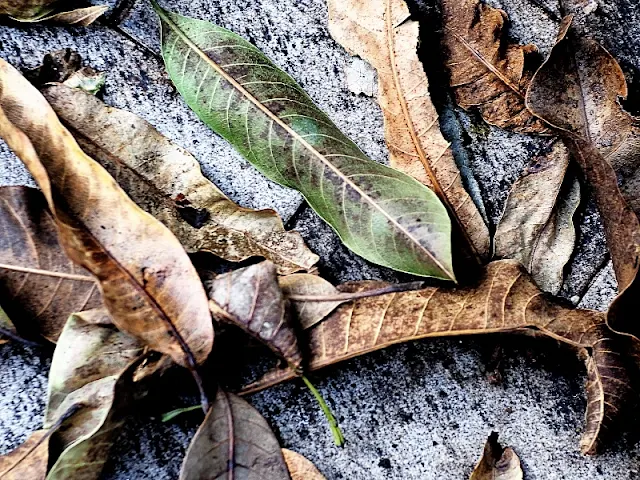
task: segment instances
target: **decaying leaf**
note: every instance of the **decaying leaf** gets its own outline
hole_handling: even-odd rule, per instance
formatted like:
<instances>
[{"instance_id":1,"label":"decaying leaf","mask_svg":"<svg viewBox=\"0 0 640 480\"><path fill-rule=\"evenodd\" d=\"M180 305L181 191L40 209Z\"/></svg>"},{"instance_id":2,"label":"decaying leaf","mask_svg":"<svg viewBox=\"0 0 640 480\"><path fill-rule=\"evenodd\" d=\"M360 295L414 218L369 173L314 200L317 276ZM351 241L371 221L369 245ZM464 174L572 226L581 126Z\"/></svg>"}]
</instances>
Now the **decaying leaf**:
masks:
<instances>
[{"instance_id":1,"label":"decaying leaf","mask_svg":"<svg viewBox=\"0 0 640 480\"><path fill-rule=\"evenodd\" d=\"M293 451L286 449L282 449L283 456L290 474L291 476L291 480L327 480L307 458Z\"/></svg>"},{"instance_id":2,"label":"decaying leaf","mask_svg":"<svg viewBox=\"0 0 640 480\"><path fill-rule=\"evenodd\" d=\"M308 370L317 369L398 343L430 337L517 331L533 331L561 341L585 351L589 371L587 425L581 444L583 453L593 453L598 443L607 432L601 425L612 426L619 418L619 410L631 394L627 371L616 345L615 334L607 328L604 314L596 311L572 309L554 302L545 296L535 285L519 263L511 260L491 262L476 287L454 289L430 288L361 299L341 306L331 315L307 331ZM280 369L271 372L244 390L249 393L295 377L291 370ZM360 282L341 286L342 290L358 291L380 285L380 282Z\"/></svg>"},{"instance_id":3,"label":"decaying leaf","mask_svg":"<svg viewBox=\"0 0 640 480\"><path fill-rule=\"evenodd\" d=\"M578 179L569 169L570 156L568 151L561 141L555 140L545 153L535 158L522 175L514 184L505 205L504 211L497 227L494 239L495 255L500 258L512 258L521 262L541 289L556 295L563 284L563 271L572 254L576 237L573 217L580 203L580 187Z\"/></svg>"},{"instance_id":4,"label":"decaying leaf","mask_svg":"<svg viewBox=\"0 0 640 480\"><path fill-rule=\"evenodd\" d=\"M46 200L40 191L27 187L0 187L0 291L7 314L14 320L20 330L41 335L55 343L70 314L102 305L100 293L94 278L85 270L75 264L68 258L59 242L54 218L48 210Z\"/></svg>"},{"instance_id":5,"label":"decaying leaf","mask_svg":"<svg viewBox=\"0 0 640 480\"><path fill-rule=\"evenodd\" d=\"M293 295L327 295L338 294L339 292L332 284L318 275L304 274L293 274L278 278L279 285L285 297L288 298ZM307 329L311 327L322 320L338 306L345 302L340 300L332 301L313 302L307 301L299 301L291 299L290 303L293 309L297 323L302 329Z\"/></svg>"},{"instance_id":6,"label":"decaying leaf","mask_svg":"<svg viewBox=\"0 0 640 480\"><path fill-rule=\"evenodd\" d=\"M42 190L55 220L61 242L70 258L90 271L99 280L104 302L118 328L139 338L152 349L169 355L179 364L194 370L196 365L206 359L212 349L213 333L206 295L195 269L180 243L166 227L135 205L102 167L83 152L70 134L60 123L54 112L40 93L9 64L0 59L0 135L23 161Z\"/></svg>"},{"instance_id":7,"label":"decaying leaf","mask_svg":"<svg viewBox=\"0 0 640 480\"><path fill-rule=\"evenodd\" d=\"M515 132L545 134L551 133L548 125L530 113L525 106L525 92L537 65L532 62L536 47L532 45L514 45L506 43L503 30L507 16L504 11L494 8L478 0L442 0L442 7L444 32L443 41L446 53L446 62L450 75L450 83L455 93L458 104L465 109L478 108L484 120L488 123Z\"/></svg>"},{"instance_id":8,"label":"decaying leaf","mask_svg":"<svg viewBox=\"0 0 640 480\"><path fill-rule=\"evenodd\" d=\"M30 436L22 445L5 455L0 456L0 479L5 480L45 480L47 470L49 451L49 434L48 430L38 430L30 435Z\"/></svg>"},{"instance_id":9,"label":"decaying leaf","mask_svg":"<svg viewBox=\"0 0 640 480\"><path fill-rule=\"evenodd\" d=\"M84 151L101 163L131 198L142 208L164 223L190 252L205 250L231 261L241 261L253 256L262 256L274 262L282 274L311 268L319 258L306 247L299 233L285 231L281 220L273 210L256 211L240 207L227 198L217 187L202 175L199 164L189 153L169 141L143 119L131 113L108 106L92 95L60 85L44 87L43 93L64 124L73 134Z\"/></svg>"},{"instance_id":10,"label":"decaying leaf","mask_svg":"<svg viewBox=\"0 0 640 480\"><path fill-rule=\"evenodd\" d=\"M22 22L46 22L69 25L82 26L86 26L90 25L98 19L104 13L109 9L109 5L94 6L59 12L46 9L37 15L30 17L11 17L15 20Z\"/></svg>"},{"instance_id":11,"label":"decaying leaf","mask_svg":"<svg viewBox=\"0 0 640 480\"><path fill-rule=\"evenodd\" d=\"M122 410L130 380L130 375L124 375L132 364L143 354L143 345L136 339L119 331L113 326L106 310L98 309L72 315L65 326L54 354L50 371L48 399L45 417L45 428L51 427L72 404L81 404L81 409L54 434L51 440L52 448L59 453L47 476L47 480L92 480L97 479L107 458L111 444L122 422Z\"/></svg>"},{"instance_id":12,"label":"decaying leaf","mask_svg":"<svg viewBox=\"0 0 640 480\"><path fill-rule=\"evenodd\" d=\"M418 275L454 280L451 255L451 224L446 210L433 192L409 176L371 160L322 113L297 83L268 59L260 50L236 34L210 23L166 12L155 4L162 26L162 50L166 67L172 80L187 103L209 127L229 141L257 168L270 179L301 192L315 211L336 230L344 244L359 255L377 264Z\"/></svg>"},{"instance_id":13,"label":"decaying leaf","mask_svg":"<svg viewBox=\"0 0 640 480\"><path fill-rule=\"evenodd\" d=\"M278 442L264 418L247 402L236 396L219 389L214 404L196 433L189 447L180 472L180 480L256 479L265 480L291 480Z\"/></svg>"},{"instance_id":14,"label":"decaying leaf","mask_svg":"<svg viewBox=\"0 0 640 480\"><path fill-rule=\"evenodd\" d=\"M518 456L511 447L503 448L498 442L498 433L492 432L485 445L483 455L481 459L470 476L470 480L523 480L523 473Z\"/></svg>"},{"instance_id":15,"label":"decaying leaf","mask_svg":"<svg viewBox=\"0 0 640 480\"><path fill-rule=\"evenodd\" d=\"M7 15L16 18L27 18L34 17L44 12L51 10L50 5L59 0L0 0L0 15Z\"/></svg>"},{"instance_id":16,"label":"decaying leaf","mask_svg":"<svg viewBox=\"0 0 640 480\"><path fill-rule=\"evenodd\" d=\"M283 293L279 286L276 269L273 263L266 261L221 275L206 283L206 287L210 300L211 311L216 319L236 325L265 344L295 368L299 368L302 362L302 356Z\"/></svg>"},{"instance_id":17,"label":"decaying leaf","mask_svg":"<svg viewBox=\"0 0 640 480\"><path fill-rule=\"evenodd\" d=\"M370 63L378 71L379 87L378 99L384 115L386 143L389 149L391 165L430 187L445 205L459 226L453 233L463 236L462 246L466 245L478 258L485 259L489 256L489 232L480 213L465 188L448 142L442 136L436 110L431 101L427 77L417 53L419 30L418 22L410 19L409 10L404 0L330 0L328 4L329 12L329 24L331 35L353 55L358 55Z\"/></svg>"}]
</instances>

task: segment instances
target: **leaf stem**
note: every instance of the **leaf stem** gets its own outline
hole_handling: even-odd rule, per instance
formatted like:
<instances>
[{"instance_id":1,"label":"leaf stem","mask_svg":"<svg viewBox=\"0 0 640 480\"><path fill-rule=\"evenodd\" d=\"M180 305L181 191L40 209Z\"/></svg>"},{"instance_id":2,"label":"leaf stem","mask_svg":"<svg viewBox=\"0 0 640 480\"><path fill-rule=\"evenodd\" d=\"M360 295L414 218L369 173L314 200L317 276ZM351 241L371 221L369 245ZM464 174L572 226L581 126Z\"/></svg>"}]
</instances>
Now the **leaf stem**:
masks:
<instances>
[{"instance_id":1,"label":"leaf stem","mask_svg":"<svg viewBox=\"0 0 640 480\"><path fill-rule=\"evenodd\" d=\"M388 285L384 287L357 292L346 292L334 294L320 295L298 295L294 294L286 296L290 300L304 302L324 302L347 301L392 293L419 290L425 287L425 282L421 281L412 282Z\"/></svg>"},{"instance_id":2,"label":"leaf stem","mask_svg":"<svg viewBox=\"0 0 640 480\"><path fill-rule=\"evenodd\" d=\"M201 409L201 405L195 405L187 407L179 408L166 413L162 414L161 421L165 423L175 418L181 414Z\"/></svg>"},{"instance_id":3,"label":"leaf stem","mask_svg":"<svg viewBox=\"0 0 640 480\"><path fill-rule=\"evenodd\" d=\"M345 439L333 414L320 393L305 375L301 375L302 379L315 398L328 421L334 440L335 444L340 447L344 445Z\"/></svg>"}]
</instances>

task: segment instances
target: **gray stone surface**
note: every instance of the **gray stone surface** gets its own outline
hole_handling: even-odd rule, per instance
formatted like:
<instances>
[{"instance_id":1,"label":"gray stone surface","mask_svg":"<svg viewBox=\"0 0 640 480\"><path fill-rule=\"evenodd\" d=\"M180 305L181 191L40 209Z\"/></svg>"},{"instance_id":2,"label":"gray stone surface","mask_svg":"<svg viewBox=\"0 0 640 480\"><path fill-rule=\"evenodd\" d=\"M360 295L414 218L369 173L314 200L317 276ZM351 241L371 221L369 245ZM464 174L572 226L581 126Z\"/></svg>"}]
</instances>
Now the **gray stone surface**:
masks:
<instances>
[{"instance_id":1,"label":"gray stone surface","mask_svg":"<svg viewBox=\"0 0 640 480\"><path fill-rule=\"evenodd\" d=\"M574 355L551 342L515 337L490 337L427 341L389 348L313 375L313 379L335 411L349 443L343 450L333 446L325 421L308 392L298 383L283 385L253 396L250 401L266 416L284 445L308 456L330 480L409 479L466 479L479 455L485 438L493 429L521 455L527 480L637 479L640 475L639 446L625 437L602 456L584 459L578 452L578 440L584 425L584 371ZM340 243L333 232L308 209L300 209L301 197L264 179L228 145L202 125L175 93L157 57L157 25L146 1L139 0L119 31L103 26L70 29L41 27L0 27L0 56L22 68L35 67L47 51L70 46L80 52L90 66L108 71L105 102L140 114L199 159L205 173L235 200L248 207L275 207L307 240L311 248L321 256L320 271L334 282L366 278L398 279L403 278L353 256ZM212 20L249 38L298 80L330 117L375 160L386 162L380 111L373 99L352 94L345 84L344 69L351 61L348 55L328 37L325 0L172 0L164 4L182 13ZM466 181L478 190L477 201L482 203L492 226L498 219L511 184L538 150L543 140L508 134L483 124L476 116L451 107L435 80L432 87L439 97L445 131L452 135L457 159L475 176ZM160 386L135 413L118 440L103 478L111 480L177 479L180 461L201 417L197 413L184 416L169 424L159 423L158 414L195 401L193 397L176 395L176 384ZM0 454L10 450L41 425L50 352L9 344L0 347ZM563 296L588 308L605 309L616 287L607 260L601 222L592 202L587 201L579 217L579 248L568 270ZM578 17L578 26L603 41L622 62L631 84L630 110L638 102L640 55L640 12L636 0L600 1L593 10L593 0L582 2L590 13ZM521 42L535 42L545 53L553 43L560 10L555 0L490 0L511 14L511 36ZM0 185L30 183L22 165L0 144ZM496 348L503 343L501 358L502 383L496 386L487 380ZM432 14L436 0L415 0L414 6ZM432 15L424 30L437 31ZM437 58L424 58L431 73Z\"/></svg>"}]
</instances>

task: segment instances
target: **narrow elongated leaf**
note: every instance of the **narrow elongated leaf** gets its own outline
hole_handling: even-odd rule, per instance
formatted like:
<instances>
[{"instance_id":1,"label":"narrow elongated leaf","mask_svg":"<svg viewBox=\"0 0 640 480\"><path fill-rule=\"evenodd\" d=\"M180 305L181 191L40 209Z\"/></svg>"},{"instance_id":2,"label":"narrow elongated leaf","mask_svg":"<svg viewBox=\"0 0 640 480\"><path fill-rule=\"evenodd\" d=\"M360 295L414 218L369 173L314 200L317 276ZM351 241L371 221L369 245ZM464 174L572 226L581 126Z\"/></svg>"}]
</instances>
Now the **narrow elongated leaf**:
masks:
<instances>
[{"instance_id":1,"label":"narrow elongated leaf","mask_svg":"<svg viewBox=\"0 0 640 480\"><path fill-rule=\"evenodd\" d=\"M257 168L270 179L301 192L315 211L336 230L343 242L356 253L375 263L409 273L446 279L454 279L451 264L451 225L446 210L433 192L409 176L372 161L321 112L293 79L279 69L258 49L234 33L206 22L166 12L155 6L162 22L162 52L169 75L185 100L206 124L229 141Z\"/></svg>"},{"instance_id":2,"label":"narrow elongated leaf","mask_svg":"<svg viewBox=\"0 0 640 480\"><path fill-rule=\"evenodd\" d=\"M213 406L195 435L189 447L180 472L180 480L254 479L267 480L291 480L278 442L264 418L244 400L232 394L219 390Z\"/></svg>"},{"instance_id":3,"label":"narrow elongated leaf","mask_svg":"<svg viewBox=\"0 0 640 480\"><path fill-rule=\"evenodd\" d=\"M240 207L227 198L217 187L203 176L196 160L187 152L169 141L143 119L131 113L108 106L92 95L60 85L45 87L42 92L63 122L75 136L82 149L102 164L131 198L142 208L164 223L190 252L205 250L231 261L241 261L253 256L263 256L277 264L280 272L284 274L311 268L318 258L306 246L298 232L286 232L280 219L273 210L256 211Z\"/></svg>"},{"instance_id":4,"label":"narrow elongated leaf","mask_svg":"<svg viewBox=\"0 0 640 480\"><path fill-rule=\"evenodd\" d=\"M3 305L10 317L15 319L19 328L40 334L54 343L71 313L100 306L102 302L97 283L87 271L73 263L67 256L59 241L54 218L48 210L45 197L35 188L17 187L0 187L0 292L4 300Z\"/></svg>"},{"instance_id":5,"label":"narrow elongated leaf","mask_svg":"<svg viewBox=\"0 0 640 480\"><path fill-rule=\"evenodd\" d=\"M456 221L458 235L475 256L484 259L489 256L489 232L478 209L466 191L449 145L440 132L438 116L430 97L428 80L417 54L419 34L419 23L409 18L409 10L404 0L329 0L328 4L330 34L353 55L357 55L368 61L378 72L379 88L378 99L385 119L385 138L390 154L390 162L392 166L412 176L432 189L438 196Z\"/></svg>"},{"instance_id":6,"label":"narrow elongated leaf","mask_svg":"<svg viewBox=\"0 0 640 480\"><path fill-rule=\"evenodd\" d=\"M563 271L573 252L575 241L575 232L573 217L580 203L580 184L574 173L568 172L570 157L568 151L561 141L556 140L545 153L535 158L512 188L507 199L504 211L497 227L494 239L495 255L500 258L510 258L518 260L522 263L540 288L548 292L557 294L563 284Z\"/></svg>"},{"instance_id":7,"label":"narrow elongated leaf","mask_svg":"<svg viewBox=\"0 0 640 480\"><path fill-rule=\"evenodd\" d=\"M297 453L287 449L281 449L288 469L291 476L291 480L327 480L310 461L303 456Z\"/></svg>"},{"instance_id":8,"label":"narrow elongated leaf","mask_svg":"<svg viewBox=\"0 0 640 480\"><path fill-rule=\"evenodd\" d=\"M420 290L360 299L340 307L326 319L308 330L307 349L309 353L308 369L317 369L398 343L430 337L434 337L515 331L535 331L583 350L587 358L589 381L587 387L587 426L581 442L582 452L593 453L599 442L609 434L620 417L619 413L632 392L626 368L619 351L615 334L607 328L604 313L588 310L577 310L560 305L545 297L528 276L518 262L506 260L489 263L483 278L476 287L455 289L427 288ZM249 393L295 377L293 371L281 369L269 373L243 391ZM361 282L342 286L343 290L357 291L378 286L381 282Z\"/></svg>"},{"instance_id":9,"label":"narrow elongated leaf","mask_svg":"<svg viewBox=\"0 0 640 480\"><path fill-rule=\"evenodd\" d=\"M47 470L49 451L48 430L38 430L30 435L28 439L21 445L7 454L0 456L0 479L5 480L45 480Z\"/></svg>"},{"instance_id":10,"label":"narrow elongated leaf","mask_svg":"<svg viewBox=\"0 0 640 480\"><path fill-rule=\"evenodd\" d=\"M523 473L519 459L516 453L509 447L503 449L498 442L498 434L494 431L489 437L485 445L483 455L481 459L470 476L470 480L523 480Z\"/></svg>"},{"instance_id":11,"label":"narrow elongated leaf","mask_svg":"<svg viewBox=\"0 0 640 480\"><path fill-rule=\"evenodd\" d=\"M83 26L87 26L93 23L110 8L106 5L94 6L59 12L46 10L35 16L31 17L11 17L18 21L31 23L36 22L47 22L70 25Z\"/></svg>"},{"instance_id":12,"label":"narrow elongated leaf","mask_svg":"<svg viewBox=\"0 0 640 480\"><path fill-rule=\"evenodd\" d=\"M0 134L23 161L41 188L54 217L61 241L71 259L86 268L99 279L104 302L118 328L139 338L153 349L169 355L178 363L191 368L206 359L212 347L213 331L205 293L196 271L179 242L166 227L135 205L102 167L83 152L70 134L62 125L42 95L5 61L0 60Z\"/></svg>"}]
</instances>

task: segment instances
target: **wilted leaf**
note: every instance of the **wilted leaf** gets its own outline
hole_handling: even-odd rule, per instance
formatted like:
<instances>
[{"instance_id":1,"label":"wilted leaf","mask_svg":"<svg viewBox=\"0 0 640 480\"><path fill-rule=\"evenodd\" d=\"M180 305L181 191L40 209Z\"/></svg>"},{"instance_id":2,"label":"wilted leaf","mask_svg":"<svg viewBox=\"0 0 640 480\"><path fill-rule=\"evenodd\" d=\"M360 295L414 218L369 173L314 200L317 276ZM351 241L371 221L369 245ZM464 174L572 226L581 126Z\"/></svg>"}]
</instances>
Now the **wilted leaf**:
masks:
<instances>
[{"instance_id":1,"label":"wilted leaf","mask_svg":"<svg viewBox=\"0 0 640 480\"><path fill-rule=\"evenodd\" d=\"M300 191L314 210L337 231L345 245L364 258L380 265L419 275L453 280L451 260L451 226L446 210L433 192L409 176L372 161L323 114L294 80L278 68L254 46L234 33L206 22L166 12L155 6L162 21L162 51L169 75L186 101L205 123L235 146L251 163L270 179Z\"/></svg>"},{"instance_id":2,"label":"wilted leaf","mask_svg":"<svg viewBox=\"0 0 640 480\"><path fill-rule=\"evenodd\" d=\"M327 480L308 459L297 453L287 449L282 449L283 456L290 474L291 476L291 480Z\"/></svg>"},{"instance_id":3,"label":"wilted leaf","mask_svg":"<svg viewBox=\"0 0 640 480\"><path fill-rule=\"evenodd\" d=\"M104 4L103 6L94 6L59 12L46 10L37 15L29 17L11 17L15 20L22 22L47 22L70 25L83 26L88 26L98 19L104 13L110 8Z\"/></svg>"},{"instance_id":4,"label":"wilted leaf","mask_svg":"<svg viewBox=\"0 0 640 480\"><path fill-rule=\"evenodd\" d=\"M384 114L386 142L389 148L391 165L412 176L432 189L444 204L458 224L458 229L453 232L460 235L472 255L485 259L489 256L489 232L480 213L464 187L460 174L448 143L441 134L436 110L430 99L428 80L417 52L419 33L419 22L411 20L409 10L404 0L330 0L328 4L329 12L329 26L332 36L353 55L357 55L368 61L378 72L379 86L378 100Z\"/></svg>"},{"instance_id":5,"label":"wilted leaf","mask_svg":"<svg viewBox=\"0 0 640 480\"><path fill-rule=\"evenodd\" d=\"M71 131L84 151L100 162L113 176L120 185L137 204L165 224L178 238L189 252L205 250L231 261L240 261L253 256L263 256L277 264L280 272L284 274L311 268L318 258L306 247L299 233L285 231L281 220L273 210L256 211L240 207L231 201L212 183L202 175L199 164L189 153L169 141L143 119L129 112L107 106L97 98L80 91L58 85L44 87L43 93L63 122Z\"/></svg>"},{"instance_id":6,"label":"wilted leaf","mask_svg":"<svg viewBox=\"0 0 640 480\"><path fill-rule=\"evenodd\" d=\"M286 465L278 442L264 418L252 407L247 402L236 396L219 389L213 406L195 435L189 447L180 472L180 480L207 480L230 479L290 480Z\"/></svg>"},{"instance_id":7,"label":"wilted leaf","mask_svg":"<svg viewBox=\"0 0 640 480\"><path fill-rule=\"evenodd\" d=\"M444 33L443 41L447 57L446 62L450 75L450 83L454 90L458 104L465 109L478 108L484 120L488 123L514 132L546 134L551 133L547 125L529 112L525 106L524 98L527 87L536 67L532 58L537 48L531 44L526 46L507 44L503 31L507 16L504 11L494 8L478 0L442 0Z\"/></svg>"},{"instance_id":8,"label":"wilted leaf","mask_svg":"<svg viewBox=\"0 0 640 480\"><path fill-rule=\"evenodd\" d=\"M170 355L176 362L193 370L196 364L205 360L212 348L213 331L205 293L196 271L179 242L166 227L135 205L102 167L83 152L70 134L62 125L42 95L5 61L0 60L0 134L23 161L41 188L54 216L62 244L70 258L93 273L99 280L105 302L117 327L139 338L154 350Z\"/></svg>"},{"instance_id":9,"label":"wilted leaf","mask_svg":"<svg viewBox=\"0 0 640 480\"><path fill-rule=\"evenodd\" d=\"M548 292L557 294L563 284L563 271L573 252L575 240L575 232L573 217L580 203L580 186L577 177L569 169L570 154L560 140L553 143L545 153L535 158L512 188L494 236L495 255L500 258L510 258L518 260L522 263L540 288Z\"/></svg>"},{"instance_id":10,"label":"wilted leaf","mask_svg":"<svg viewBox=\"0 0 640 480\"><path fill-rule=\"evenodd\" d=\"M47 480L90 480L97 479L107 458L111 444L122 422L121 414L130 380L125 373L133 362L143 354L143 346L139 341L115 328L105 309L99 309L75 314L70 317L61 335L53 357L49 378L49 387L47 407L45 415L45 427L49 429L72 404L79 404L83 407L52 436L51 445L59 454L47 476Z\"/></svg>"},{"instance_id":11,"label":"wilted leaf","mask_svg":"<svg viewBox=\"0 0 640 480\"><path fill-rule=\"evenodd\" d=\"M290 313L286 307L285 299L278 283L277 273L273 263L266 261L221 275L206 283L206 287L210 300L210 308L215 318L236 325L265 344L295 368L299 368L302 361L302 355L299 348L296 333L291 322Z\"/></svg>"},{"instance_id":12,"label":"wilted leaf","mask_svg":"<svg viewBox=\"0 0 640 480\"><path fill-rule=\"evenodd\" d=\"M0 479L5 480L44 480L47 472L49 448L49 434L48 430L40 430L35 432L21 445L7 454L0 457Z\"/></svg>"},{"instance_id":13,"label":"wilted leaf","mask_svg":"<svg viewBox=\"0 0 640 480\"><path fill-rule=\"evenodd\" d=\"M518 262L506 260L489 264L483 277L476 287L455 289L429 288L362 299L341 306L325 320L308 330L309 370L317 369L395 344L423 338L514 331L538 332L583 350L588 359L589 381L588 388L587 427L582 440L582 452L592 453L606 431L600 428L604 422L610 428L619 418L619 411L632 392L623 360L618 351L615 334L606 327L604 313L588 310L578 310L560 305L545 297L531 280ZM280 369L272 372L243 390L249 393L295 377L293 371ZM357 291L378 286L381 282L360 282L342 286L343 290Z\"/></svg>"},{"instance_id":14,"label":"wilted leaf","mask_svg":"<svg viewBox=\"0 0 640 480\"><path fill-rule=\"evenodd\" d=\"M304 274L293 274L285 276L279 278L278 281L285 298L301 295L329 295L338 294L339 292L332 284L318 275ZM311 327L323 319L345 300L314 302L291 299L290 303L296 318L297 323L303 330Z\"/></svg>"},{"instance_id":15,"label":"wilted leaf","mask_svg":"<svg viewBox=\"0 0 640 480\"><path fill-rule=\"evenodd\" d=\"M470 477L470 480L523 480L523 473L518 456L511 447L502 448L498 442L498 434L494 431L489 437L485 445L483 455Z\"/></svg>"},{"instance_id":16,"label":"wilted leaf","mask_svg":"<svg viewBox=\"0 0 640 480\"><path fill-rule=\"evenodd\" d=\"M15 320L19 330L40 334L52 342L56 342L69 315L75 312L100 306L102 302L97 284L90 274L70 260L59 242L54 218L48 210L46 200L40 191L27 187L0 187L0 291L7 314Z\"/></svg>"}]
</instances>

